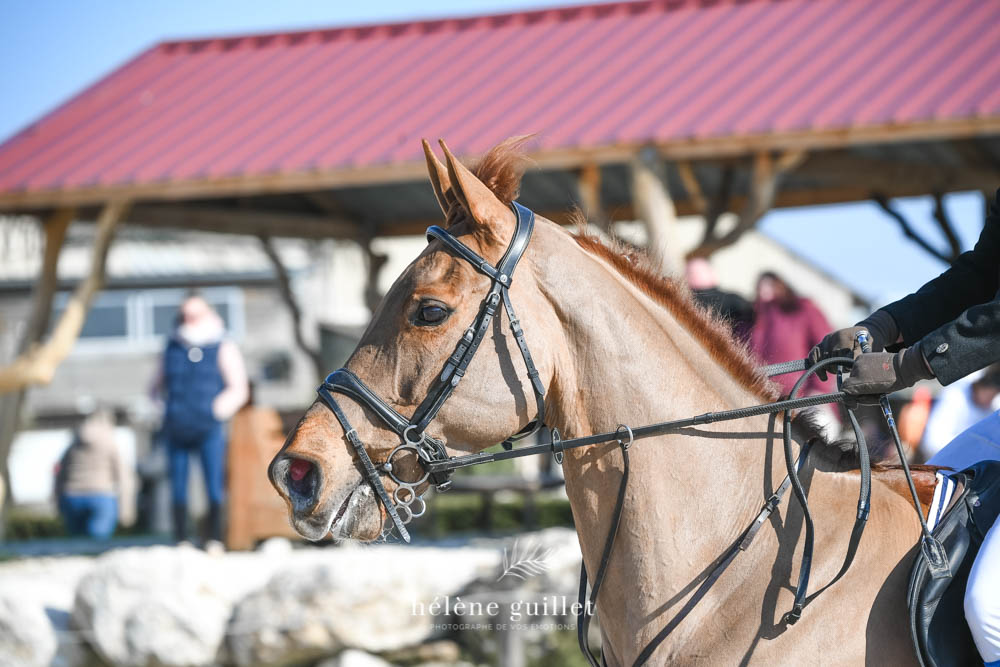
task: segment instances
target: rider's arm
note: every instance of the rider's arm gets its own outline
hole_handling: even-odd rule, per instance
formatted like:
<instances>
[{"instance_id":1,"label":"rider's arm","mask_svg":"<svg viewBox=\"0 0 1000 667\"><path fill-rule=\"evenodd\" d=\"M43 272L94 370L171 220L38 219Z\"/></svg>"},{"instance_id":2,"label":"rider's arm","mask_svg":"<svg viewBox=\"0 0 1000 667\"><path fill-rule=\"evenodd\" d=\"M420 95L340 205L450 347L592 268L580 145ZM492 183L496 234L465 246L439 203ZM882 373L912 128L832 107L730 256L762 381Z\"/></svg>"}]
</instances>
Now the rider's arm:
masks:
<instances>
[{"instance_id":1,"label":"rider's arm","mask_svg":"<svg viewBox=\"0 0 1000 667\"><path fill-rule=\"evenodd\" d=\"M878 310L857 326L830 333L810 353L810 361L859 352L853 340L859 328L870 329L874 349L891 348L898 343L922 354L928 368L944 385L1000 359L1000 303L997 292L1000 287L1000 189L990 207L981 236L972 251L962 254L949 269L914 293ZM917 365L908 363L907 368L918 369Z\"/></svg>"}]
</instances>

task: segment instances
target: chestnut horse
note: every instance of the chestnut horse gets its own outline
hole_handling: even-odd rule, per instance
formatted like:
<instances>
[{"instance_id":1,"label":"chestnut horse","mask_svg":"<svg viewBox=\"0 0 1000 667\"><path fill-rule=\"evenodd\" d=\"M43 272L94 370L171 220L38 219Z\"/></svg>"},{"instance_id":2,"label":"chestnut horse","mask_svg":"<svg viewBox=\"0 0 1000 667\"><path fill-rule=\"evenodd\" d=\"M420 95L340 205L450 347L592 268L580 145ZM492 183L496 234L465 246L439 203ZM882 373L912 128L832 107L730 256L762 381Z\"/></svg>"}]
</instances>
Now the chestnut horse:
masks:
<instances>
[{"instance_id":1,"label":"chestnut horse","mask_svg":"<svg viewBox=\"0 0 1000 667\"><path fill-rule=\"evenodd\" d=\"M723 326L695 305L685 287L645 266L637 253L627 254L539 217L510 292L546 390L547 421L567 438L614 430L618 424L638 425L775 400L777 393ZM873 475L870 523L849 572L806 607L802 620L790 626L782 618L791 606L803 536L801 511L787 496L747 552L729 568L651 657L654 664L913 664L904 589L919 526L901 474L887 468ZM597 607L606 658L612 664L627 666L685 604L784 477L784 460L767 416L715 424L637 442L630 448L631 470L620 527ZM474 320L491 281L435 240L402 272L379 306L346 367L399 413L409 417L434 383L468 323ZM292 524L305 538L379 539L386 517L338 420L319 400L303 416L270 467L271 480L288 505ZM518 432L536 417L531 383L506 318L498 314L463 380L429 427L452 455L475 453ZM516 221L510 205L519 187L522 161L515 142L509 141L491 150L473 173L444 147L445 165L425 146L431 183L445 214L447 231L494 264L510 243ZM816 525L813 591L834 579L843 561L856 511L860 475L838 448L814 445L802 472ZM583 557L591 578L597 570L623 470L622 452L613 443L566 451L562 467ZM377 465L399 444L399 437L368 408L344 396L339 404ZM392 462L417 470L416 460ZM393 481L382 475L390 494Z\"/></svg>"}]
</instances>

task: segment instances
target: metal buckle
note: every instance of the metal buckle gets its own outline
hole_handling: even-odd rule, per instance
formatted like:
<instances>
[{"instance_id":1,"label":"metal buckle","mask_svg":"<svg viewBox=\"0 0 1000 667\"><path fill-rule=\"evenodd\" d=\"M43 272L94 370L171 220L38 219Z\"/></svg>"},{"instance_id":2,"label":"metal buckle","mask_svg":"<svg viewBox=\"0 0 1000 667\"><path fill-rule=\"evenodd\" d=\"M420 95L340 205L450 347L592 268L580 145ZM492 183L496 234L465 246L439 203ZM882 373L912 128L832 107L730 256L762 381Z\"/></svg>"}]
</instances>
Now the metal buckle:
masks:
<instances>
[{"instance_id":1,"label":"metal buckle","mask_svg":"<svg viewBox=\"0 0 1000 667\"><path fill-rule=\"evenodd\" d=\"M564 456L561 442L562 442L560 434L557 428L550 429L551 448L553 452L553 458L556 463L561 466L563 464Z\"/></svg>"},{"instance_id":2,"label":"metal buckle","mask_svg":"<svg viewBox=\"0 0 1000 667\"><path fill-rule=\"evenodd\" d=\"M402 434L403 439L405 444L417 447L423 443L424 439L424 433L419 433L419 439L413 440L408 435L417 428L417 424L412 424L405 428Z\"/></svg>"},{"instance_id":3,"label":"metal buckle","mask_svg":"<svg viewBox=\"0 0 1000 667\"><path fill-rule=\"evenodd\" d=\"M616 435L620 436L615 439L625 451L634 443L634 435L632 429L628 426L624 424L619 424L615 431ZM619 434L622 434L623 428L628 439L627 443Z\"/></svg>"}]
</instances>

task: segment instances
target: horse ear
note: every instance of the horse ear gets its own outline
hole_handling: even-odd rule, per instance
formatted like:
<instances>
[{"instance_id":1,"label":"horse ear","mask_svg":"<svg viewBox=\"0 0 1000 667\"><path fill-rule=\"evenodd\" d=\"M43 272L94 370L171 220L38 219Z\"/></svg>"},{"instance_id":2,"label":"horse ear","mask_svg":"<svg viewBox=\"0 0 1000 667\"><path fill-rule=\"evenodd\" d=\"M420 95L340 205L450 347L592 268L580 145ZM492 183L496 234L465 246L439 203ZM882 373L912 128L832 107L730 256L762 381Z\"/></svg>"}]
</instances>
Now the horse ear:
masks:
<instances>
[{"instance_id":1,"label":"horse ear","mask_svg":"<svg viewBox=\"0 0 1000 667\"><path fill-rule=\"evenodd\" d=\"M448 170L435 155L426 139L422 139L423 146L429 175L435 195L440 207L445 215L447 215L452 204L455 200L452 190Z\"/></svg>"},{"instance_id":2,"label":"horse ear","mask_svg":"<svg viewBox=\"0 0 1000 667\"><path fill-rule=\"evenodd\" d=\"M488 187L456 158L450 151L443 140L438 140L445 154L448 173L452 187L451 191L458 201L478 225L491 231L498 240L510 235L501 233L502 230L513 227L515 220L513 211L496 197L492 190Z\"/></svg>"}]
</instances>

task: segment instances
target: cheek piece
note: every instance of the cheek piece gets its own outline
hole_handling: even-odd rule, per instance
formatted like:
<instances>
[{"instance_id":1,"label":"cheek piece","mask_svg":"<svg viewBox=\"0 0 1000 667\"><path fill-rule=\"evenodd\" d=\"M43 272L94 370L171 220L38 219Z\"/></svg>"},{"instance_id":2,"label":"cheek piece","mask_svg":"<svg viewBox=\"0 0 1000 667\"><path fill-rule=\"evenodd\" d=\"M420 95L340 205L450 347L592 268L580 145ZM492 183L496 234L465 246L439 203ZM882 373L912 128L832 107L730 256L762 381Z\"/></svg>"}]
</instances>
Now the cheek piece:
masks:
<instances>
[{"instance_id":1,"label":"cheek piece","mask_svg":"<svg viewBox=\"0 0 1000 667\"><path fill-rule=\"evenodd\" d=\"M535 218L533 211L513 201L511 205L516 217L516 226L512 240L498 264L494 266L442 228L434 225L427 229L428 241L439 240L451 251L490 279L490 289L480 306L477 317L465 331L431 389L410 418L405 417L375 393L351 371L342 368L330 374L317 391L319 397L339 421L360 462L365 476L401 537L408 543L411 537L405 527L411 519L424 513L426 505L417 488L427 483L442 492L450 487L452 470L432 471L429 464L447 461L450 457L443 443L427 434L427 428L460 382L486 334L501 303L508 316L510 327L524 360L536 400L537 418L503 442L504 449L511 449L514 442L533 434L544 426L545 407L544 400L545 389L529 352L521 326L510 300L509 291L514 271L530 240ZM333 395L343 394L374 412L401 440L384 461L377 464L372 461L363 443ZM418 480L402 480L392 466L395 457L405 452L414 453L424 472ZM384 486L380 473L387 474L396 486L391 496Z\"/></svg>"}]
</instances>

